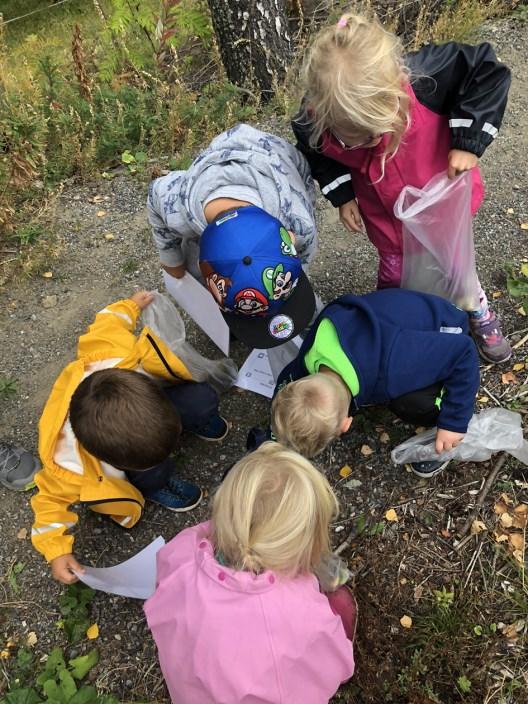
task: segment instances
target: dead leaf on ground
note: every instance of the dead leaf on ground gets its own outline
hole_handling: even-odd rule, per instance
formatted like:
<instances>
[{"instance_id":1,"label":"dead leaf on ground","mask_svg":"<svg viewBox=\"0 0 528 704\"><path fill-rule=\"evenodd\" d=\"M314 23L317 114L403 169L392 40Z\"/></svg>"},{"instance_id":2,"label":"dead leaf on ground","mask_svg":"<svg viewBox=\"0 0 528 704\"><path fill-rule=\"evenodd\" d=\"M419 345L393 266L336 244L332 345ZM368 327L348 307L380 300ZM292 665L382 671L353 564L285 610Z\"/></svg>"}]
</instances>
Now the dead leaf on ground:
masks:
<instances>
[{"instance_id":1,"label":"dead leaf on ground","mask_svg":"<svg viewBox=\"0 0 528 704\"><path fill-rule=\"evenodd\" d=\"M26 528L21 528L17 533L17 538L20 540L25 540L27 537L27 532L28 532Z\"/></svg>"},{"instance_id":2,"label":"dead leaf on ground","mask_svg":"<svg viewBox=\"0 0 528 704\"><path fill-rule=\"evenodd\" d=\"M502 630L502 634L509 639L513 639L517 638L518 634L523 630L526 624L525 619L519 619L511 624L507 625L506 624Z\"/></svg>"},{"instance_id":3,"label":"dead leaf on ground","mask_svg":"<svg viewBox=\"0 0 528 704\"><path fill-rule=\"evenodd\" d=\"M360 451L363 456L369 456L373 454L374 452L374 450L369 446L365 444L362 446Z\"/></svg>"},{"instance_id":4,"label":"dead leaf on ground","mask_svg":"<svg viewBox=\"0 0 528 704\"><path fill-rule=\"evenodd\" d=\"M505 503L509 505L513 504L513 500L509 497L509 495L503 492L503 493L500 494L500 499Z\"/></svg>"},{"instance_id":5,"label":"dead leaf on ground","mask_svg":"<svg viewBox=\"0 0 528 704\"><path fill-rule=\"evenodd\" d=\"M380 438L379 438L381 443L385 444L390 442L390 437L387 432L383 432L380 436Z\"/></svg>"},{"instance_id":6,"label":"dead leaf on ground","mask_svg":"<svg viewBox=\"0 0 528 704\"><path fill-rule=\"evenodd\" d=\"M349 465L344 465L339 471L340 476L344 478L348 477L352 474L352 470Z\"/></svg>"},{"instance_id":7,"label":"dead leaf on ground","mask_svg":"<svg viewBox=\"0 0 528 704\"><path fill-rule=\"evenodd\" d=\"M53 272L49 271L42 273L43 278L52 278L53 276Z\"/></svg>"},{"instance_id":8,"label":"dead leaf on ground","mask_svg":"<svg viewBox=\"0 0 528 704\"><path fill-rule=\"evenodd\" d=\"M492 293L492 298L495 299L496 299L502 296L502 291L496 291Z\"/></svg>"},{"instance_id":9,"label":"dead leaf on ground","mask_svg":"<svg viewBox=\"0 0 528 704\"><path fill-rule=\"evenodd\" d=\"M508 507L505 502L501 501L498 501L494 506L494 511L497 515L501 515L506 512L508 512Z\"/></svg>"},{"instance_id":10,"label":"dead leaf on ground","mask_svg":"<svg viewBox=\"0 0 528 704\"><path fill-rule=\"evenodd\" d=\"M502 385L503 384L517 384L518 380L515 374L511 371L504 373L501 376Z\"/></svg>"},{"instance_id":11,"label":"dead leaf on ground","mask_svg":"<svg viewBox=\"0 0 528 704\"><path fill-rule=\"evenodd\" d=\"M392 522L396 522L399 520L396 512L395 509L391 508L385 512L385 516L384 516L386 520Z\"/></svg>"},{"instance_id":12,"label":"dead leaf on ground","mask_svg":"<svg viewBox=\"0 0 528 704\"><path fill-rule=\"evenodd\" d=\"M474 520L471 526L471 534L478 534L482 532L487 530L487 527L483 521L478 520Z\"/></svg>"},{"instance_id":13,"label":"dead leaf on ground","mask_svg":"<svg viewBox=\"0 0 528 704\"><path fill-rule=\"evenodd\" d=\"M417 434L417 435L422 433L425 432L426 428L422 426L418 426L415 430L415 434Z\"/></svg>"},{"instance_id":14,"label":"dead leaf on ground","mask_svg":"<svg viewBox=\"0 0 528 704\"><path fill-rule=\"evenodd\" d=\"M496 542L507 542L509 537L508 533L505 532L499 529L500 530L494 530L493 532Z\"/></svg>"},{"instance_id":15,"label":"dead leaf on ground","mask_svg":"<svg viewBox=\"0 0 528 704\"><path fill-rule=\"evenodd\" d=\"M103 217L108 213L104 210L100 210L96 212L96 216L99 217Z\"/></svg>"},{"instance_id":16,"label":"dead leaf on ground","mask_svg":"<svg viewBox=\"0 0 528 704\"><path fill-rule=\"evenodd\" d=\"M526 316L526 312L523 306L522 306L518 308L517 311L521 316Z\"/></svg>"},{"instance_id":17,"label":"dead leaf on ground","mask_svg":"<svg viewBox=\"0 0 528 704\"><path fill-rule=\"evenodd\" d=\"M525 369L525 363L517 363L512 366L513 371L520 371L524 369Z\"/></svg>"},{"instance_id":18,"label":"dead leaf on ground","mask_svg":"<svg viewBox=\"0 0 528 704\"><path fill-rule=\"evenodd\" d=\"M510 514L505 512L506 513L501 514L499 519L502 526L502 527L507 528L511 528L513 525L513 518Z\"/></svg>"},{"instance_id":19,"label":"dead leaf on ground","mask_svg":"<svg viewBox=\"0 0 528 704\"><path fill-rule=\"evenodd\" d=\"M452 537L451 532L447 529L441 529L440 532L441 536L448 539Z\"/></svg>"},{"instance_id":20,"label":"dead leaf on ground","mask_svg":"<svg viewBox=\"0 0 528 704\"><path fill-rule=\"evenodd\" d=\"M29 632L26 641L26 643L28 647L32 647L36 644L38 639L36 633L34 632Z\"/></svg>"},{"instance_id":21,"label":"dead leaf on ground","mask_svg":"<svg viewBox=\"0 0 528 704\"><path fill-rule=\"evenodd\" d=\"M93 203L99 203L104 201L104 197L100 195L96 195L91 198L88 198L88 202Z\"/></svg>"},{"instance_id":22,"label":"dead leaf on ground","mask_svg":"<svg viewBox=\"0 0 528 704\"><path fill-rule=\"evenodd\" d=\"M507 214L514 214L514 209L510 207L508 209L507 207L507 211L506 209Z\"/></svg>"},{"instance_id":23,"label":"dead leaf on ground","mask_svg":"<svg viewBox=\"0 0 528 704\"><path fill-rule=\"evenodd\" d=\"M114 235L111 233L105 233L104 238L109 241L112 240L114 240Z\"/></svg>"},{"instance_id":24,"label":"dead leaf on ground","mask_svg":"<svg viewBox=\"0 0 528 704\"><path fill-rule=\"evenodd\" d=\"M92 640L98 638L99 634L99 628L97 624L95 624L97 623L93 624L87 629L86 633L86 637L90 640Z\"/></svg>"},{"instance_id":25,"label":"dead leaf on ground","mask_svg":"<svg viewBox=\"0 0 528 704\"><path fill-rule=\"evenodd\" d=\"M520 228L524 230L528 230L528 222L525 222L520 224Z\"/></svg>"},{"instance_id":26,"label":"dead leaf on ground","mask_svg":"<svg viewBox=\"0 0 528 704\"><path fill-rule=\"evenodd\" d=\"M407 615L403 615L400 619L400 622L401 626L408 629L412 627L412 618Z\"/></svg>"},{"instance_id":27,"label":"dead leaf on ground","mask_svg":"<svg viewBox=\"0 0 528 704\"><path fill-rule=\"evenodd\" d=\"M490 400L487 396L482 396L477 399L479 403L484 404L489 403L489 399Z\"/></svg>"},{"instance_id":28,"label":"dead leaf on ground","mask_svg":"<svg viewBox=\"0 0 528 704\"><path fill-rule=\"evenodd\" d=\"M528 514L528 504L526 504L522 503L513 508L513 512L517 514Z\"/></svg>"},{"instance_id":29,"label":"dead leaf on ground","mask_svg":"<svg viewBox=\"0 0 528 704\"><path fill-rule=\"evenodd\" d=\"M419 585L415 587L413 595L415 600L415 601L419 601L422 598L424 590L424 586L423 585Z\"/></svg>"},{"instance_id":30,"label":"dead leaf on ground","mask_svg":"<svg viewBox=\"0 0 528 704\"><path fill-rule=\"evenodd\" d=\"M522 534L518 533L510 533L509 536L509 542L513 549L523 551L524 549L524 538Z\"/></svg>"}]
</instances>

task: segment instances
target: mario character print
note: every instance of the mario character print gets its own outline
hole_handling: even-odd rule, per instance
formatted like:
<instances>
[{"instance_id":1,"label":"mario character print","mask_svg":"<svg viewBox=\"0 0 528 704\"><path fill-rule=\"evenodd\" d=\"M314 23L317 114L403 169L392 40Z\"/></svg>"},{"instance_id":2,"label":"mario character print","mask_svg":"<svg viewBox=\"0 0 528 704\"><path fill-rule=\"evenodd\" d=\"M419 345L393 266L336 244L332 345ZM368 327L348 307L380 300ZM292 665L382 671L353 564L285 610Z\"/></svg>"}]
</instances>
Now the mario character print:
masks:
<instances>
[{"instance_id":1,"label":"mario character print","mask_svg":"<svg viewBox=\"0 0 528 704\"><path fill-rule=\"evenodd\" d=\"M288 298L292 292L298 280L293 281L291 271L285 272L282 262L274 268L268 267L263 271L262 278L263 284L270 298L276 301Z\"/></svg>"},{"instance_id":2,"label":"mario character print","mask_svg":"<svg viewBox=\"0 0 528 704\"><path fill-rule=\"evenodd\" d=\"M262 293L256 289L252 288L247 288L238 292L235 296L234 310L238 313L245 315L263 315L268 310L269 306L268 301Z\"/></svg>"},{"instance_id":3,"label":"mario character print","mask_svg":"<svg viewBox=\"0 0 528 704\"><path fill-rule=\"evenodd\" d=\"M206 286L213 296L218 305L223 306L232 282L230 278L216 272L213 269L208 262L202 261L200 264L200 269L205 280Z\"/></svg>"},{"instance_id":4,"label":"mario character print","mask_svg":"<svg viewBox=\"0 0 528 704\"><path fill-rule=\"evenodd\" d=\"M294 241L291 235L285 228L281 226L279 232L281 240L281 251L283 255L288 256L297 257L297 252L295 248Z\"/></svg>"}]
</instances>

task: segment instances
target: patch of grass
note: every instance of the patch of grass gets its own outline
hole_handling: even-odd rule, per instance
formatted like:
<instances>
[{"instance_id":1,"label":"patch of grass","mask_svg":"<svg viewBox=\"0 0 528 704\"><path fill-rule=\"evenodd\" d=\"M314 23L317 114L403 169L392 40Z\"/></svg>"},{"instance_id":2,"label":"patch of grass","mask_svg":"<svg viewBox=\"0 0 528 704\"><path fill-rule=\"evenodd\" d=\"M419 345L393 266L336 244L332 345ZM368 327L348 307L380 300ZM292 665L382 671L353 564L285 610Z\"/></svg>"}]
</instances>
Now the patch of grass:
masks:
<instances>
[{"instance_id":1,"label":"patch of grass","mask_svg":"<svg viewBox=\"0 0 528 704\"><path fill-rule=\"evenodd\" d=\"M122 268L124 273L129 275L134 273L138 269L139 265L139 260L134 257L129 257L123 264Z\"/></svg>"},{"instance_id":2,"label":"patch of grass","mask_svg":"<svg viewBox=\"0 0 528 704\"><path fill-rule=\"evenodd\" d=\"M0 375L0 399L4 400L8 400L15 397L18 391L17 384L17 380L13 378L2 375Z\"/></svg>"}]
</instances>

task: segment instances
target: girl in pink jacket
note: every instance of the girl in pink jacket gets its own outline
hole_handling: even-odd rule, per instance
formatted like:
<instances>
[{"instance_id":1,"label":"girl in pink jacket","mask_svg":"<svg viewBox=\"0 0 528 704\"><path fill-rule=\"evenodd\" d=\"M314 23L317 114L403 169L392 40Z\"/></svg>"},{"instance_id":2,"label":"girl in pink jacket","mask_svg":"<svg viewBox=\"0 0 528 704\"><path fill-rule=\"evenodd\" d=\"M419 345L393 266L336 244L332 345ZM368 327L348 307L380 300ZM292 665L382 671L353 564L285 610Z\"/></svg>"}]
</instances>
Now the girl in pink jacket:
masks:
<instances>
[{"instance_id":1,"label":"girl in pink jacket","mask_svg":"<svg viewBox=\"0 0 528 704\"><path fill-rule=\"evenodd\" d=\"M354 673L353 640L356 616L355 600L344 585L328 596L321 591L316 572L330 558L329 525L338 510L337 500L324 476L307 460L277 443L268 442L236 464L217 491L213 501L212 520L182 531L158 553L157 591L145 604L147 620L157 645L161 667L173 702L188 704L326 704L342 683Z\"/></svg>"},{"instance_id":2,"label":"girl in pink jacket","mask_svg":"<svg viewBox=\"0 0 528 704\"><path fill-rule=\"evenodd\" d=\"M323 194L339 209L341 221L349 231L361 232L363 219L368 236L379 252L378 288L400 286L402 266L402 225L393 212L395 202L405 185L423 188L434 175L446 171L451 178L464 171L472 170L473 186L471 206L473 216L482 202L484 190L477 165L479 158L497 135L506 105L510 79L510 70L498 61L489 43L473 46L461 44L428 45L404 57L397 37L383 29L379 22L350 14L342 17L336 25L323 29L315 38L304 64L305 96L301 110L292 123L298 147L307 157L314 177L319 183ZM481 288L479 309L469 312L472 332L481 355L492 363L505 362L511 355L511 347L502 334L499 321L489 309L485 293Z\"/></svg>"}]
</instances>

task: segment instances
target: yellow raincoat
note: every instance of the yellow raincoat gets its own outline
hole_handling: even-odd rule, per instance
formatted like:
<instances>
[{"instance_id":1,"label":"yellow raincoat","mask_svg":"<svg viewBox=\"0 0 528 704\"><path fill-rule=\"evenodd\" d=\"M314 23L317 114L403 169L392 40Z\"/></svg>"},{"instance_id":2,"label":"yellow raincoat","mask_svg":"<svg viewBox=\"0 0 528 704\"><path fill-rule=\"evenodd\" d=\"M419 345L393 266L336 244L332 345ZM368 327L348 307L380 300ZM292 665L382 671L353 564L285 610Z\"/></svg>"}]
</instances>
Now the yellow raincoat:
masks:
<instances>
[{"instance_id":1,"label":"yellow raincoat","mask_svg":"<svg viewBox=\"0 0 528 704\"><path fill-rule=\"evenodd\" d=\"M86 333L79 339L77 359L66 367L55 382L39 422L39 451L43 468L34 478L39 491L31 501L35 517L32 533L33 546L49 561L72 552L74 538L67 531L78 522L78 516L69 509L71 504L80 503L99 513L110 515L112 519L127 528L134 526L140 518L145 501L141 493L125 479L105 475L99 461L78 444L78 450L82 465L82 475L59 466L54 459L56 445L68 415L71 396L86 374L86 366L105 359L119 358L116 368L133 369L140 367L149 374L173 382L193 380L191 374L178 357L145 326L137 338L134 333L140 308L132 300L121 300L100 311Z\"/></svg>"}]
</instances>

